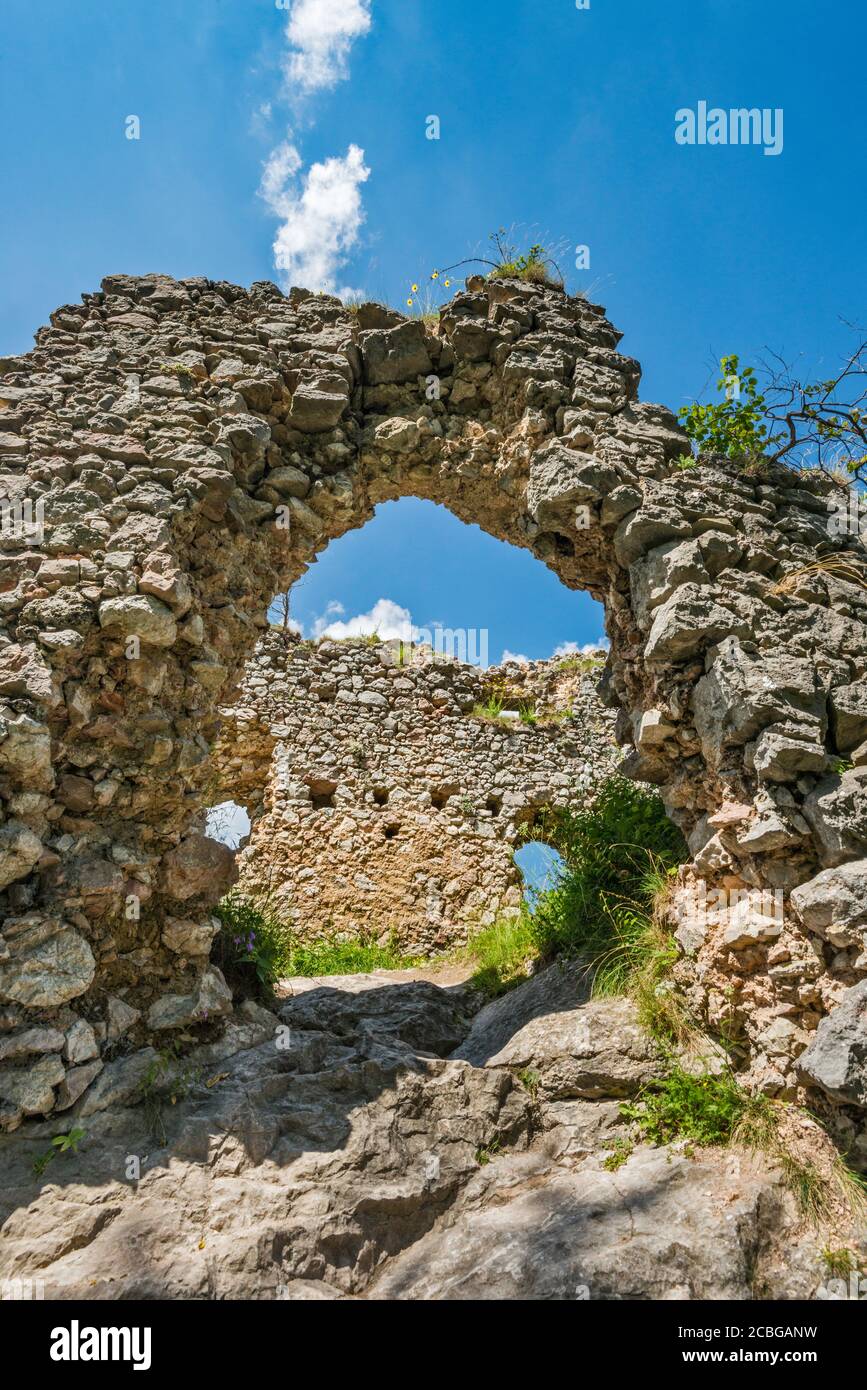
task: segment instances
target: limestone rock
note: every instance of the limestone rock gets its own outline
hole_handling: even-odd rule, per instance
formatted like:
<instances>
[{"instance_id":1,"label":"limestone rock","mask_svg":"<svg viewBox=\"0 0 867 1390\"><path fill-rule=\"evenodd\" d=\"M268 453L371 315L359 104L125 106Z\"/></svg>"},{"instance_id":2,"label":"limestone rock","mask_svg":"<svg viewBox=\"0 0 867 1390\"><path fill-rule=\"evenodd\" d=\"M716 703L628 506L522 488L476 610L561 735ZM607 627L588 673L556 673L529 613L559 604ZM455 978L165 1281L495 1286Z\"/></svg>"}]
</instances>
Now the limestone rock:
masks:
<instances>
[{"instance_id":1,"label":"limestone rock","mask_svg":"<svg viewBox=\"0 0 867 1390\"><path fill-rule=\"evenodd\" d=\"M0 888L27 876L38 861L42 853L42 843L37 835L25 825L14 819L0 827Z\"/></svg>"},{"instance_id":2,"label":"limestone rock","mask_svg":"<svg viewBox=\"0 0 867 1390\"><path fill-rule=\"evenodd\" d=\"M109 1042L115 1041L129 1031L141 1016L140 1011L131 1007L122 1000L110 995L106 1007L106 1015L107 1027L106 1036Z\"/></svg>"},{"instance_id":3,"label":"limestone rock","mask_svg":"<svg viewBox=\"0 0 867 1390\"><path fill-rule=\"evenodd\" d=\"M159 647L172 647L177 639L177 625L171 609L160 600L148 593L107 600L99 608L99 620L101 627L123 638L136 637L143 643Z\"/></svg>"},{"instance_id":4,"label":"limestone rock","mask_svg":"<svg viewBox=\"0 0 867 1390\"><path fill-rule=\"evenodd\" d=\"M805 928L820 935L840 950L867 941L867 858L824 870L808 882L794 889L790 898L792 907Z\"/></svg>"},{"instance_id":5,"label":"limestone rock","mask_svg":"<svg viewBox=\"0 0 867 1390\"><path fill-rule=\"evenodd\" d=\"M407 321L394 328L382 330L371 330L362 334L361 343L366 380L371 385L406 382L420 375L427 375L434 369L426 343L423 326L418 321Z\"/></svg>"},{"instance_id":6,"label":"limestone rock","mask_svg":"<svg viewBox=\"0 0 867 1390\"><path fill-rule=\"evenodd\" d=\"M167 897L180 901L187 901L207 894L213 897L221 896L236 878L235 856L227 846L200 834L191 834L164 857L163 864L163 886Z\"/></svg>"},{"instance_id":7,"label":"limestone rock","mask_svg":"<svg viewBox=\"0 0 867 1390\"><path fill-rule=\"evenodd\" d=\"M867 978L846 991L831 1014L822 1020L809 1047L801 1055L798 1063L800 1072L808 1082L819 1087L834 1100L867 1108Z\"/></svg>"},{"instance_id":8,"label":"limestone rock","mask_svg":"<svg viewBox=\"0 0 867 1390\"><path fill-rule=\"evenodd\" d=\"M823 1279L819 1237L805 1232L791 1197L763 1159L735 1150L698 1150L694 1156L639 1145L616 1173L602 1167L613 1137L624 1133L616 1102L548 1100L541 1089L535 1104L508 1068L431 1055L470 1025L469 992L396 976L294 982L278 1032L220 1062L213 1043L182 1059L188 1080L175 1104L170 1075L161 1094L152 1050L110 1062L63 1121L86 1126L88 1142L64 1157L63 1186L47 1180L34 1198L33 1145L16 1133L0 1138L1 1278L23 1277L35 1264L57 1298L494 1299L751 1299L758 1284L766 1297L810 1298ZM545 1005L576 1006L577 977L572 970L524 986L516 1017L539 1029L530 1061L545 1066ZM491 1006L474 1044L487 1051L507 1029L503 998ZM148 1129L148 1116L162 1093L165 1142ZM141 1179L133 1184L124 1177L130 1153L142 1159ZM614 1056L618 1026L613 1016L604 1029ZM140 1105L144 1076L151 1077L151 1106Z\"/></svg>"},{"instance_id":9,"label":"limestone rock","mask_svg":"<svg viewBox=\"0 0 867 1390\"><path fill-rule=\"evenodd\" d=\"M48 1114L54 1106L54 1087L64 1080L65 1068L59 1056L54 1054L43 1057L34 1064L19 1070L0 1072L0 1097L27 1115Z\"/></svg>"},{"instance_id":10,"label":"limestone rock","mask_svg":"<svg viewBox=\"0 0 867 1390\"><path fill-rule=\"evenodd\" d=\"M49 1008L65 1003L83 993L94 978L96 964L90 947L79 931L67 926L45 928L35 925L16 938L16 951L8 960L0 962L0 999L11 1000L30 1008Z\"/></svg>"},{"instance_id":11,"label":"limestone rock","mask_svg":"<svg viewBox=\"0 0 867 1390\"><path fill-rule=\"evenodd\" d=\"M819 845L823 861L828 866L834 866L850 858L863 857L867 848L867 768L857 768L837 776L825 777L807 796L803 805L803 814L813 830Z\"/></svg>"},{"instance_id":12,"label":"limestone rock","mask_svg":"<svg viewBox=\"0 0 867 1390\"><path fill-rule=\"evenodd\" d=\"M214 938L219 930L219 921L214 918L198 921L168 917L163 929L162 940L168 949L179 955L191 957L208 955Z\"/></svg>"},{"instance_id":13,"label":"limestone rock","mask_svg":"<svg viewBox=\"0 0 867 1390\"><path fill-rule=\"evenodd\" d=\"M199 980L193 993L185 996L167 995L155 1002L148 1013L147 1021L150 1028L157 1031L181 1027L196 1021L205 1021L225 1015L232 1011L232 996L220 971L214 966L209 966Z\"/></svg>"},{"instance_id":14,"label":"limestone rock","mask_svg":"<svg viewBox=\"0 0 867 1390\"><path fill-rule=\"evenodd\" d=\"M98 1054L98 1046L94 1029L85 1019L78 1018L67 1032L65 1038L64 1054L70 1065L76 1066L94 1059Z\"/></svg>"}]
</instances>

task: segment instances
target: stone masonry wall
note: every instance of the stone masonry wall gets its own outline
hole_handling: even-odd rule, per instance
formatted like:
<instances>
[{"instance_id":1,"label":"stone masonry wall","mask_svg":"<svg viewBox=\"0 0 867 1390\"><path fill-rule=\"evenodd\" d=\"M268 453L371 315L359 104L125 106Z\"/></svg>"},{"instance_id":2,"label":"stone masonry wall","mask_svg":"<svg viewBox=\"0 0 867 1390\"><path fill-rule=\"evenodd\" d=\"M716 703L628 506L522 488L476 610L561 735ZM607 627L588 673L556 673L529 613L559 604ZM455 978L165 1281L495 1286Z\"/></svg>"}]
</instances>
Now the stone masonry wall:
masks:
<instances>
[{"instance_id":1,"label":"stone masonry wall","mask_svg":"<svg viewBox=\"0 0 867 1390\"><path fill-rule=\"evenodd\" d=\"M383 943L393 936L405 951L432 953L466 941L468 930L519 909L523 884L513 853L548 808L588 805L591 790L623 757L614 740L614 715L600 703L595 687L604 663L545 661L481 669L393 643L288 641L276 632L262 639L247 669L238 700L228 712L214 759L226 797L247 805L253 822L249 842L239 855L240 889L268 905L304 937L369 934ZM491 720L473 713L493 695L503 702L503 716ZM539 721L531 724L519 718L522 710Z\"/></svg>"},{"instance_id":2,"label":"stone masonry wall","mask_svg":"<svg viewBox=\"0 0 867 1390\"><path fill-rule=\"evenodd\" d=\"M867 1023L867 552L861 537L834 528L836 483L770 465L750 474L722 457L683 469L688 444L669 410L637 401L640 370L599 307L545 285L470 279L432 326L372 304L354 308L304 290L118 274L52 315L30 354L0 360L0 1052L0 1112L8 1128L30 1115L106 1105L137 1082L120 1056L189 1030L208 1036L233 1007L227 986L209 958L213 904L235 877L234 855L202 834L216 774L210 752L276 593L285 591L330 541L371 518L376 503L409 495L429 499L543 560L568 587L583 588L604 604L611 651L603 685L634 775L658 784L694 855L680 885L682 980L699 1015L734 1038L752 1082L785 1094L805 1078L842 1104L867 1107L864 1031ZM749 904L735 916L688 908L698 884L713 892L780 891L784 912L771 920Z\"/></svg>"}]
</instances>

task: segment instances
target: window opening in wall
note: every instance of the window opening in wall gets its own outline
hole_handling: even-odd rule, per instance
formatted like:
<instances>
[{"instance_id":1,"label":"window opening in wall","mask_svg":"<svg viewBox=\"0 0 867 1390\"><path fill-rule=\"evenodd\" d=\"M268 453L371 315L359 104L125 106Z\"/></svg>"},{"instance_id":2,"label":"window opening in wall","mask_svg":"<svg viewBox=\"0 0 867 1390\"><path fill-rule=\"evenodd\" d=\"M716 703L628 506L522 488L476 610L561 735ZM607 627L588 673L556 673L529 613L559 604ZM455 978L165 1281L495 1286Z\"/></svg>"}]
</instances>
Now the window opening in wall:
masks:
<instances>
[{"instance_id":1,"label":"window opening in wall","mask_svg":"<svg viewBox=\"0 0 867 1390\"><path fill-rule=\"evenodd\" d=\"M206 822L205 833L208 837L226 845L236 851L249 834L251 826L250 816L247 810L233 801L229 800L208 808Z\"/></svg>"},{"instance_id":2,"label":"window opening in wall","mask_svg":"<svg viewBox=\"0 0 867 1390\"><path fill-rule=\"evenodd\" d=\"M530 841L517 850L514 856L515 862L521 873L524 884L524 898L532 912L540 895L556 886L566 869L565 862L557 850L543 841Z\"/></svg>"}]
</instances>

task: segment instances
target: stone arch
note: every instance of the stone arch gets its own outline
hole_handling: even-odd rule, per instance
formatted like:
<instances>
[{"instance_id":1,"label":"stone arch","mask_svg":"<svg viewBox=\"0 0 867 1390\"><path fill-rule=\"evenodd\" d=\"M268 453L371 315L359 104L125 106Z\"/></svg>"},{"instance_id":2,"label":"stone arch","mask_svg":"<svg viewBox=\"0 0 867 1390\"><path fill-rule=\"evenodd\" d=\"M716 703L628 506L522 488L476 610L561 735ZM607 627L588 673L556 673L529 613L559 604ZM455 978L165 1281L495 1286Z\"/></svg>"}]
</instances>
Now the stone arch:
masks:
<instances>
[{"instance_id":1,"label":"stone arch","mask_svg":"<svg viewBox=\"0 0 867 1390\"><path fill-rule=\"evenodd\" d=\"M5 926L0 995L14 1080L1 1082L11 1120L62 1102L94 1079L70 1064L69 1032L83 1022L100 1043L110 1036L109 1001L133 1043L191 1021L210 1026L230 1005L218 973L207 967L208 907L233 876L231 857L201 835L220 715L263 628L269 598L292 583L330 540L366 521L377 502L408 495L433 499L504 540L530 549L572 587L584 587L604 604L611 651L605 684L634 775L656 783L694 851L691 877L723 890L768 886L786 896L785 921L689 919L682 933L686 981L713 1022L732 1013L764 1070L793 1085L793 1061L818 1021L866 971L860 918L865 856L867 565L861 538L834 528L834 483L769 467L748 476L724 458L682 469L687 444L669 410L637 401L639 369L598 307L548 286L471 280L431 326L370 304L351 311L332 298L258 282L248 290L222 282L112 275L80 304L58 309L28 355L0 360L3 539L0 668L0 878Z\"/></svg>"}]
</instances>

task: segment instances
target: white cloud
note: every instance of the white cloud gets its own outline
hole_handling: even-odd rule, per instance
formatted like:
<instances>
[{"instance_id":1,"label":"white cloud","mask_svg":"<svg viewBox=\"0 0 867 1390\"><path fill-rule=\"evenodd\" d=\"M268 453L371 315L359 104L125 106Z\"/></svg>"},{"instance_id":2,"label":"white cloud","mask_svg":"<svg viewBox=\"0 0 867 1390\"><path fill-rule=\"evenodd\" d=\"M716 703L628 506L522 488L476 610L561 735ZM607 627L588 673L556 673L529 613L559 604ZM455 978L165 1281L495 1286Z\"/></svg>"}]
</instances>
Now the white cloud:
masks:
<instances>
[{"instance_id":1,"label":"white cloud","mask_svg":"<svg viewBox=\"0 0 867 1390\"><path fill-rule=\"evenodd\" d=\"M361 614L344 621L327 621L334 605L329 604L325 615L315 620L312 632L313 638L342 638L375 635L384 641L398 639L407 642L416 641L421 630L412 623L410 612L392 600L380 597L367 614Z\"/></svg>"},{"instance_id":2,"label":"white cloud","mask_svg":"<svg viewBox=\"0 0 867 1390\"><path fill-rule=\"evenodd\" d=\"M590 656L601 650L606 650L611 646L608 637L601 637L597 642L580 645L573 641L564 642L557 647L553 654L553 658L564 657L571 655Z\"/></svg>"},{"instance_id":3,"label":"white cloud","mask_svg":"<svg viewBox=\"0 0 867 1390\"><path fill-rule=\"evenodd\" d=\"M507 649L502 652L501 664L505 664L509 662L525 665L529 664L529 659L526 655L512 652Z\"/></svg>"},{"instance_id":4,"label":"white cloud","mask_svg":"<svg viewBox=\"0 0 867 1390\"><path fill-rule=\"evenodd\" d=\"M307 173L301 177L302 159L296 147L288 139L273 151L264 166L259 192L272 212L283 219L273 243L275 265L282 274L285 289L294 284L310 290L327 290L344 298L356 292L348 287L335 290L335 277L358 240L359 231L364 220L360 189L371 173L364 162L364 152L355 144L350 145L345 157L332 157L313 164Z\"/></svg>"},{"instance_id":5,"label":"white cloud","mask_svg":"<svg viewBox=\"0 0 867 1390\"><path fill-rule=\"evenodd\" d=\"M284 61L285 76L293 97L301 96L332 87L346 76L348 55L355 40L367 34L371 27L371 0L294 0L286 25L286 34L290 49Z\"/></svg>"}]
</instances>

